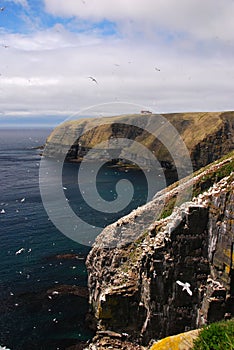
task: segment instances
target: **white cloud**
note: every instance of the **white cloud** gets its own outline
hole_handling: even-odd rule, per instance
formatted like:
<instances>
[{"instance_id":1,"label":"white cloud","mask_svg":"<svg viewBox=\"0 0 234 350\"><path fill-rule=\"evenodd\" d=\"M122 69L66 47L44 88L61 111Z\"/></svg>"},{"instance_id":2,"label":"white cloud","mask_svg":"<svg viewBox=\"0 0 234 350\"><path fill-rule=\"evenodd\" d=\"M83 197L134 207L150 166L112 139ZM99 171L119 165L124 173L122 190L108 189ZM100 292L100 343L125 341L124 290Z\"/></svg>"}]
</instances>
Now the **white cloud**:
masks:
<instances>
[{"instance_id":1,"label":"white cloud","mask_svg":"<svg viewBox=\"0 0 234 350\"><path fill-rule=\"evenodd\" d=\"M129 30L133 27L139 30L154 30L174 32L190 35L198 39L212 39L216 37L226 40L233 39L234 25L233 17L234 13L234 2L231 0L226 0L222 1L218 0L156 0L96 0L44 0L46 9L50 13L57 16L66 17L76 16L80 18L95 21L99 21L106 19L116 22L123 28L128 28Z\"/></svg>"},{"instance_id":2,"label":"white cloud","mask_svg":"<svg viewBox=\"0 0 234 350\"><path fill-rule=\"evenodd\" d=\"M43 77L45 78L39 77L35 77L33 76L28 79L27 78L14 76L14 77L9 78L11 77L2 78L1 82L2 84L2 86L12 85L16 87L16 86L25 87L34 87L32 86L40 87L44 87L42 86L48 87L53 85L57 85L59 83L59 79L51 78L47 79L49 78Z\"/></svg>"},{"instance_id":3,"label":"white cloud","mask_svg":"<svg viewBox=\"0 0 234 350\"><path fill-rule=\"evenodd\" d=\"M98 31L90 30L80 33L71 32L60 23L51 28L27 34L11 34L2 32L0 42L10 46L6 49L0 45L0 114L9 116L18 115L34 115L67 116L83 108L100 103L124 101L143 105L158 112L205 110L222 110L233 109L234 81L234 47L231 38L234 32L232 28L233 8L229 0L225 0L221 5L215 0L197 1L141 0L90 0L78 1L46 0L46 7L48 12L63 16L79 15L83 19L91 19L95 21L105 18L121 24L123 36L104 36ZM98 84L92 82L89 76L96 77ZM228 12L227 4L231 5ZM140 33L144 28L144 34ZM160 71L155 70L156 66Z\"/></svg>"}]
</instances>

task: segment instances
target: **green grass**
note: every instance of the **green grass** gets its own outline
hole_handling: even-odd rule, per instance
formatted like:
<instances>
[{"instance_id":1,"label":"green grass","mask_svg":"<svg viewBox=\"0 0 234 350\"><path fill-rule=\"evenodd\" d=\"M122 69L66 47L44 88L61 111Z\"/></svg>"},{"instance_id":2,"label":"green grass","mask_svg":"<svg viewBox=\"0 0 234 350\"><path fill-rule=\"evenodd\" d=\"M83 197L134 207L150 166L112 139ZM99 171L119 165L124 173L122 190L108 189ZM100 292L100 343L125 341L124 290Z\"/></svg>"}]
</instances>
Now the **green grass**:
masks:
<instances>
[{"instance_id":1,"label":"green grass","mask_svg":"<svg viewBox=\"0 0 234 350\"><path fill-rule=\"evenodd\" d=\"M193 189L193 196L197 196L205 191L210 188L213 184L218 182L223 178L230 175L234 170L234 160L233 158L230 162L225 164L218 169L213 172L207 174L202 177L198 182L194 184Z\"/></svg>"},{"instance_id":2,"label":"green grass","mask_svg":"<svg viewBox=\"0 0 234 350\"><path fill-rule=\"evenodd\" d=\"M193 185L192 196L195 197L209 189L212 186L223 178L228 176L234 171L234 152L231 152L220 159L195 172L192 177L194 177L201 174L203 172L208 171L206 175L201 178ZM164 209L160 217L162 219L167 217L172 214L176 200L176 196L172 196L165 205ZM233 157L229 162L222 165L217 169L213 171L209 172L209 168L210 168L214 165L219 163L231 157ZM177 181L168 187L168 191L169 191L175 188L180 184ZM186 177L185 180L186 182Z\"/></svg>"},{"instance_id":3,"label":"green grass","mask_svg":"<svg viewBox=\"0 0 234 350\"><path fill-rule=\"evenodd\" d=\"M194 341L194 345L192 350L234 350L234 319L227 321L221 321L216 323L212 323L212 324L203 328L199 334L198 338Z\"/></svg>"},{"instance_id":4,"label":"green grass","mask_svg":"<svg viewBox=\"0 0 234 350\"><path fill-rule=\"evenodd\" d=\"M165 204L164 209L160 217L160 219L163 219L171 215L174 209L176 201L176 196L173 196L173 197L169 199L169 201Z\"/></svg>"}]
</instances>

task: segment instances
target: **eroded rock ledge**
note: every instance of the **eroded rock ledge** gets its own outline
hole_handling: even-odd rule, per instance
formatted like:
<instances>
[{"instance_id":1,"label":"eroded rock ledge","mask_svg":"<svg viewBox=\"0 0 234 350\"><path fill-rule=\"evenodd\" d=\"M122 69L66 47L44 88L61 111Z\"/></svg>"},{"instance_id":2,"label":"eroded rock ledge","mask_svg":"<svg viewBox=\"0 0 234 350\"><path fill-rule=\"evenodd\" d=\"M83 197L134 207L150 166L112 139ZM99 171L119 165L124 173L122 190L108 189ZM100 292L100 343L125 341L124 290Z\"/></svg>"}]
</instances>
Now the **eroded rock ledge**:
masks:
<instances>
[{"instance_id":1,"label":"eroded rock ledge","mask_svg":"<svg viewBox=\"0 0 234 350\"><path fill-rule=\"evenodd\" d=\"M196 197L176 208L172 214L167 218L155 221L155 215L160 201L165 200L165 206L169 205L179 191L178 187L160 192L153 201L135 211L117 222L107 227L97 239L87 259L87 265L89 277L89 286L90 304L98 322L98 330L107 330L127 334L128 340L144 345L148 344L151 339L159 339L169 335L177 334L223 318L234 316L234 199L233 153L232 156L211 166L198 174L194 178L185 180L181 186L185 189L192 185ZM192 297L175 281L189 282L192 293ZM119 227L124 226L124 234L118 237ZM141 230L142 221L148 229ZM129 234L133 238L129 242ZM223 177L228 171L228 175Z\"/></svg>"}]
</instances>

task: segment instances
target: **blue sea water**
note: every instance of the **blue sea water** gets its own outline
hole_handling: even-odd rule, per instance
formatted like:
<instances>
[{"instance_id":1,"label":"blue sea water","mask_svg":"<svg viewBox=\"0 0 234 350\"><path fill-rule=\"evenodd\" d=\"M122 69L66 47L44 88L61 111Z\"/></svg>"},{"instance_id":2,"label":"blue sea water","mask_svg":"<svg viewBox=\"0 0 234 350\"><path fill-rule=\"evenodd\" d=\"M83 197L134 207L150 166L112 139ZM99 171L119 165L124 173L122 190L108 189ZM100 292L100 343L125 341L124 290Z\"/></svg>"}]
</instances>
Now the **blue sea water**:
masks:
<instances>
[{"instance_id":1,"label":"blue sea water","mask_svg":"<svg viewBox=\"0 0 234 350\"><path fill-rule=\"evenodd\" d=\"M64 259L55 258L59 254L79 254L84 257L88 254L90 247L77 243L63 235L51 222L43 206L40 194L39 183L40 150L34 148L44 143L51 130L47 129L17 129L2 129L0 133L0 213L0 267L0 345L8 346L11 350L32 349L50 350L57 349L64 349L68 346L80 341L86 341L92 337L94 333L85 326L85 317L88 310L88 303L87 299L72 295L56 296L49 300L46 290L63 285L87 286L87 274L84 260ZM103 166L99 173L98 184L100 194L107 200L113 200L114 187L117 179L127 178L133 182L136 193L130 205L124 210L118 213L104 217L82 202L81 195L77 188L77 172L80 165L74 164L64 164L64 183L67 187L67 195L74 211L79 208L79 213L93 225L104 226L142 204L146 202L146 181L143 173L135 170L121 171ZM22 254L15 253L23 248Z\"/></svg>"}]
</instances>

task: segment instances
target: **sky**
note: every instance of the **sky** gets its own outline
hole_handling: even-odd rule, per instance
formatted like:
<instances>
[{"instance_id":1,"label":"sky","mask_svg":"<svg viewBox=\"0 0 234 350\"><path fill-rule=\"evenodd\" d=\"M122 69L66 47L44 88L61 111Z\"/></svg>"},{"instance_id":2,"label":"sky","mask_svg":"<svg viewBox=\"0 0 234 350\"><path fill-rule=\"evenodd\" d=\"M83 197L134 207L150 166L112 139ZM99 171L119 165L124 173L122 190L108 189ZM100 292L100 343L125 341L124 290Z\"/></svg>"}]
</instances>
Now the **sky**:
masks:
<instances>
[{"instance_id":1,"label":"sky","mask_svg":"<svg viewBox=\"0 0 234 350\"><path fill-rule=\"evenodd\" d=\"M73 115L99 114L102 109L99 104L109 105L108 112L115 114L127 112L128 103L131 111L139 112L142 106L157 113L192 111L218 111L234 109L234 0L63 0L0 0L0 126L27 125L56 125Z\"/></svg>"}]
</instances>

